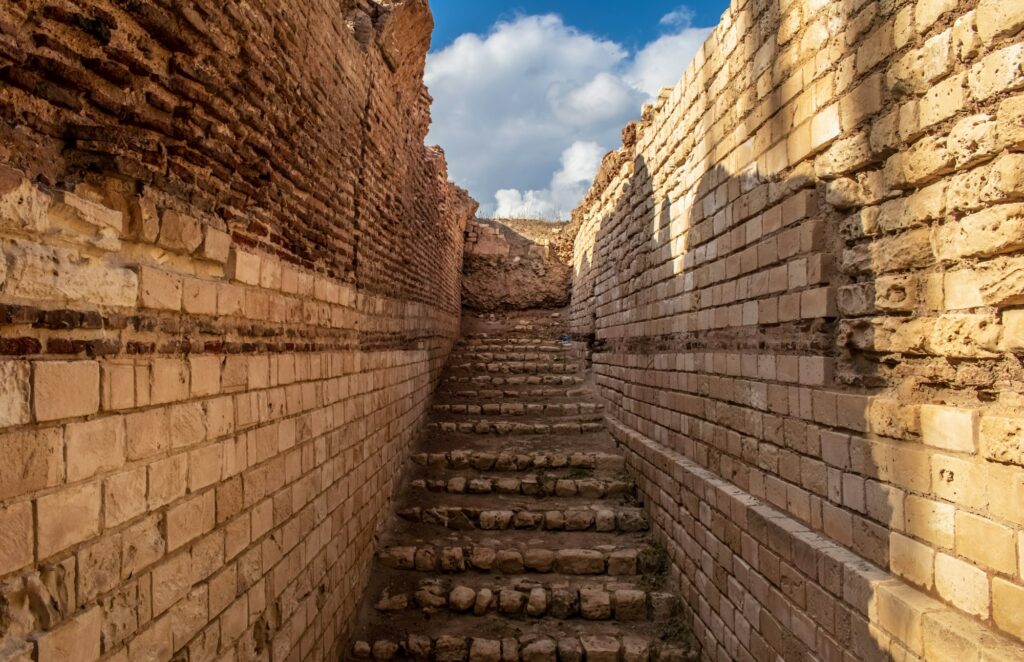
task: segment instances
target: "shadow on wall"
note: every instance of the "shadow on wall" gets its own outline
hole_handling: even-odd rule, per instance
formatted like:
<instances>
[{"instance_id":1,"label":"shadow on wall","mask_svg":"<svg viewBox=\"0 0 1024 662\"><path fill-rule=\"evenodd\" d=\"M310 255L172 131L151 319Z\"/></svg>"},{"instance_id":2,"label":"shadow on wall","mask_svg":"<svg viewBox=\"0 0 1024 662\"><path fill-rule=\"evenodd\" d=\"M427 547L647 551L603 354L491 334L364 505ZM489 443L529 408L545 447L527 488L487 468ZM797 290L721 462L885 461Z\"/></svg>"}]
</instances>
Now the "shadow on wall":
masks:
<instances>
[{"instance_id":1,"label":"shadow on wall","mask_svg":"<svg viewBox=\"0 0 1024 662\"><path fill-rule=\"evenodd\" d=\"M1006 504L1022 491L1020 470L977 453L979 411L1006 417L1021 366L1001 350L998 306L1020 302L1009 283L976 286L963 295L964 251L944 247L942 239L969 214L992 203L956 206L941 182L954 171L952 157L933 170L911 169L900 157L919 137L885 139L870 131L898 112L902 101L868 68L868 76L824 94L824 101L798 121L779 88L757 100L697 98L704 113L734 104L736 120L754 105L765 121L724 151L690 126L668 131L647 116L640 132L671 134L678 144L627 143L579 210L571 320L574 334L597 336L594 373L616 436L627 448L658 535L668 551L706 660L843 659L844 652L857 660L944 659L953 650L1011 660L1024 649L998 631L1012 632L1014 621L995 619L990 588L1020 584L1013 545L1019 530L991 520L1017 523L1021 515ZM727 82L742 90L772 68L763 60L731 71ZM997 532L1009 542L1008 564L987 551L972 555L971 549L997 543L984 532ZM699 73L683 82L723 87L720 77ZM943 124L937 124L927 147L946 146ZM813 134L809 127L814 112L826 130ZM657 112L687 112L668 107L664 93ZM725 154L718 165L706 167L711 154ZM964 120L965 108L944 122ZM728 123L717 134L731 136Z\"/></svg>"},{"instance_id":2,"label":"shadow on wall","mask_svg":"<svg viewBox=\"0 0 1024 662\"><path fill-rule=\"evenodd\" d=\"M565 307L569 301L572 275L572 269L555 250L555 245L565 224L523 219L497 220L478 219L467 227L462 284L463 308L478 312Z\"/></svg>"},{"instance_id":3,"label":"shadow on wall","mask_svg":"<svg viewBox=\"0 0 1024 662\"><path fill-rule=\"evenodd\" d=\"M852 384L878 384L876 360L838 346L838 315L831 300L840 281L834 258L841 253L832 212L814 215L815 181L799 178L782 186L810 205L803 212L783 213L784 203L768 206L767 183L754 176L734 176L719 165L703 175L681 207L655 194L654 178L640 155L616 206L575 273L578 279L590 279L594 300L588 313L604 355L595 359L598 383L613 418L667 449L694 477L679 482L671 499L682 506L674 513L663 500L650 472L642 472L647 504L662 543L670 552L693 626L708 659L720 659L712 651L725 646L731 659L802 659L851 653L859 660L894 660L891 637L876 626L880 599L875 590L914 591L889 575L889 531L905 527L899 485L921 472L913 454L901 456L896 442L870 442L856 435L867 433L868 411L854 403L869 403L873 393ZM746 621L736 631L748 633L742 643L729 637L714 641L719 617ZM742 516L714 499L716 490L730 491L746 509ZM856 368L840 374L833 369L837 361ZM751 210L746 216L726 211L737 206ZM674 219L672 209L688 210Z\"/></svg>"}]
</instances>

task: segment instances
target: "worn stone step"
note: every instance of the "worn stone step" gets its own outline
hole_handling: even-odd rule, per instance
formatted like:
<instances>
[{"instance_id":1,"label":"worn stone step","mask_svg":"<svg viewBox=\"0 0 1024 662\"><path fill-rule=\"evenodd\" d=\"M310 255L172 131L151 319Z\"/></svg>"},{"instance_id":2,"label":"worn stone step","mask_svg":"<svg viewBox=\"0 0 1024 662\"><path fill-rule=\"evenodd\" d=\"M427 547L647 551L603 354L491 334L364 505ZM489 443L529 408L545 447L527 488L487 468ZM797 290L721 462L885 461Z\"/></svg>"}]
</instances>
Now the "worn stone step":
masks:
<instances>
[{"instance_id":1,"label":"worn stone step","mask_svg":"<svg viewBox=\"0 0 1024 662\"><path fill-rule=\"evenodd\" d=\"M573 420L554 422L528 422L513 420L489 419L472 419L456 421L431 421L425 428L429 431L441 432L504 435L529 434L536 435L571 435L598 432L604 429L603 419L599 416L589 417L580 416Z\"/></svg>"},{"instance_id":2,"label":"worn stone step","mask_svg":"<svg viewBox=\"0 0 1024 662\"><path fill-rule=\"evenodd\" d=\"M520 544L483 544L442 546L432 545L399 545L385 547L378 552L378 560L385 568L423 572L462 573L468 572L495 573L514 575L529 573L573 575L603 575L629 577L656 570L659 562L649 548L636 545L604 545L599 549L559 548Z\"/></svg>"},{"instance_id":3,"label":"worn stone step","mask_svg":"<svg viewBox=\"0 0 1024 662\"><path fill-rule=\"evenodd\" d=\"M542 374L522 374L514 375L486 374L482 375L474 374L447 374L442 380L448 384L470 384L478 387L497 386L510 386L525 385L538 386L542 385L549 386L559 385L564 386L576 386L584 382L583 378L575 374L565 374L546 373Z\"/></svg>"},{"instance_id":4,"label":"worn stone step","mask_svg":"<svg viewBox=\"0 0 1024 662\"><path fill-rule=\"evenodd\" d=\"M439 468L458 469L471 468L481 471L516 472L532 469L549 469L569 468L605 471L622 471L625 467L624 457L616 453L592 452L577 452L561 451L557 449L519 452L511 451L498 452L473 449L458 449L437 453L419 453L412 456L412 461L419 466Z\"/></svg>"},{"instance_id":5,"label":"worn stone step","mask_svg":"<svg viewBox=\"0 0 1024 662\"><path fill-rule=\"evenodd\" d=\"M576 531L623 532L648 531L649 523L645 512L639 508L593 506L589 507L534 509L515 507L496 509L487 509L453 505L438 505L426 507L415 506L398 511L398 516L407 521L420 523L458 530L477 528L488 531L515 529L525 529L572 532Z\"/></svg>"},{"instance_id":6,"label":"worn stone step","mask_svg":"<svg viewBox=\"0 0 1024 662\"><path fill-rule=\"evenodd\" d=\"M462 335L457 343L458 346L463 346L481 344L494 344L516 346L560 346L564 344L558 339L565 334L565 329L553 330L544 331L533 336L521 334L517 335L472 333Z\"/></svg>"},{"instance_id":7,"label":"worn stone step","mask_svg":"<svg viewBox=\"0 0 1024 662\"><path fill-rule=\"evenodd\" d=\"M456 345L451 352L456 355L460 354L481 353L504 354L535 354L547 356L556 356L578 354L586 349L582 344L563 345L559 343L553 344L549 343L532 345L526 344L516 344L496 342L477 342L479 343L462 344Z\"/></svg>"},{"instance_id":8,"label":"worn stone step","mask_svg":"<svg viewBox=\"0 0 1024 662\"><path fill-rule=\"evenodd\" d=\"M519 400L543 398L548 399L586 398L592 397L589 389L574 387L566 388L523 385L501 388L443 388L438 391L438 395L443 398L475 401L501 399L514 399Z\"/></svg>"},{"instance_id":9,"label":"worn stone step","mask_svg":"<svg viewBox=\"0 0 1024 662\"><path fill-rule=\"evenodd\" d=\"M614 620L622 622L663 621L671 619L677 612L677 599L670 593L645 590L632 582L581 580L575 577L553 581L547 577L517 577L502 581L495 578L485 582L468 577L456 579L432 577L421 579L412 585L402 581L391 583L381 590L374 603L375 609L384 614L422 608L427 614L444 611L481 617L490 614L517 617L599 620Z\"/></svg>"},{"instance_id":10,"label":"worn stone step","mask_svg":"<svg viewBox=\"0 0 1024 662\"><path fill-rule=\"evenodd\" d=\"M456 350L449 355L449 361L454 363L467 362L481 362L486 363L511 361L516 362L567 362L577 360L577 353L570 350L563 349L544 351L506 351L498 349L486 349L476 348Z\"/></svg>"},{"instance_id":11,"label":"worn stone step","mask_svg":"<svg viewBox=\"0 0 1024 662\"><path fill-rule=\"evenodd\" d=\"M441 414L449 414L521 416L561 416L585 414L594 414L603 410L603 405L599 403L578 402L503 402L467 403L440 403L432 405L432 411Z\"/></svg>"},{"instance_id":12,"label":"worn stone step","mask_svg":"<svg viewBox=\"0 0 1024 662\"><path fill-rule=\"evenodd\" d=\"M500 374L505 375L528 374L549 374L553 375L572 374L579 372L579 365L575 362L548 361L503 361L485 362L479 361L457 362L449 362L447 369L450 374L459 373Z\"/></svg>"},{"instance_id":13,"label":"worn stone step","mask_svg":"<svg viewBox=\"0 0 1024 662\"><path fill-rule=\"evenodd\" d=\"M353 659L365 660L372 659L381 662L403 659L439 662L593 662L686 662L696 659L696 653L684 644L663 642L656 636L639 636L626 632L564 634L560 632L524 634L517 637L494 638L474 637L464 634L437 634L432 631L428 634L411 633L401 638L356 640L350 653ZM470 620L465 627L473 627Z\"/></svg>"},{"instance_id":14,"label":"worn stone step","mask_svg":"<svg viewBox=\"0 0 1024 662\"><path fill-rule=\"evenodd\" d=\"M552 360L556 359L569 360L575 360L583 356L585 349L581 346L574 347L552 346L539 346L531 347L498 345L482 345L455 347L450 354L450 358L457 359L471 358L478 361L480 357L491 357L486 360L499 360L498 357L502 357L506 360ZM523 356L535 357L527 359Z\"/></svg>"},{"instance_id":15,"label":"worn stone step","mask_svg":"<svg viewBox=\"0 0 1024 662\"><path fill-rule=\"evenodd\" d=\"M541 475L533 474L520 477L513 476L507 477L474 474L466 475L416 479L411 482L411 487L415 490L424 490L430 492L454 494L497 494L542 497L550 496L559 497L578 497L590 499L600 499L622 497L632 493L634 486L632 482L624 480L612 480L596 478L576 478L545 474Z\"/></svg>"}]
</instances>

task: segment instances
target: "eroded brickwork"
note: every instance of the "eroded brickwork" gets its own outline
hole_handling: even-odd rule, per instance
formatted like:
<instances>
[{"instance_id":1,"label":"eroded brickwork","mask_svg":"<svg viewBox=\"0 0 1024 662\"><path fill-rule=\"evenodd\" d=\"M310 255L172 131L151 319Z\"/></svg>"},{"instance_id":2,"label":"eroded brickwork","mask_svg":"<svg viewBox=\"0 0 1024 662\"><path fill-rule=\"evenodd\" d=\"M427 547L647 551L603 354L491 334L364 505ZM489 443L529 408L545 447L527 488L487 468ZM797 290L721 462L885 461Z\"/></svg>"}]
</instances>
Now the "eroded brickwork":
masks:
<instances>
[{"instance_id":1,"label":"eroded brickwork","mask_svg":"<svg viewBox=\"0 0 1024 662\"><path fill-rule=\"evenodd\" d=\"M462 285L463 308L479 312L565 307L569 302L572 272L567 259L558 253L557 247L562 238L563 223L523 219L484 220L479 218L467 226Z\"/></svg>"},{"instance_id":2,"label":"eroded brickwork","mask_svg":"<svg viewBox=\"0 0 1024 662\"><path fill-rule=\"evenodd\" d=\"M336 660L369 573L375 531L390 505L397 474L426 415L429 397L458 332L463 232L476 204L448 182L442 153L424 148L430 101L421 79L432 23L424 2L55 2L25 1L0 6L0 189L0 613L0 660Z\"/></svg>"},{"instance_id":3,"label":"eroded brickwork","mask_svg":"<svg viewBox=\"0 0 1024 662\"><path fill-rule=\"evenodd\" d=\"M628 448L652 517L669 549L707 660L1023 659L1024 655L1024 428L1021 358L1024 293L1024 153L1024 10L1019 2L941 0L735 0L680 82L662 95L626 133L625 147L611 157L575 218L573 325L577 334L596 336L594 370L617 436Z\"/></svg>"}]
</instances>

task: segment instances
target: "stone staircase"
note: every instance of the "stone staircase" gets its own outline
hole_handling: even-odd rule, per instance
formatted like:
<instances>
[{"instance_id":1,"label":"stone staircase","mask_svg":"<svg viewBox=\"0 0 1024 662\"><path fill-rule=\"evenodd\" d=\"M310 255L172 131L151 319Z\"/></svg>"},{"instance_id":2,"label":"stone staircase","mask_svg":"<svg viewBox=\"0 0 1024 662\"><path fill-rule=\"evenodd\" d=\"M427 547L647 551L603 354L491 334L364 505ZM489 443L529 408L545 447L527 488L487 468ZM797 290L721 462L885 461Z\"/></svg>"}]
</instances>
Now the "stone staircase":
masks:
<instances>
[{"instance_id":1,"label":"stone staircase","mask_svg":"<svg viewBox=\"0 0 1024 662\"><path fill-rule=\"evenodd\" d=\"M464 334L448 363L421 446L411 459L390 526L382 533L374 571L348 650L349 659L496 662L673 662L697 658L675 595L666 590L665 556L648 536L649 525L620 452L604 428L601 406L593 396L580 345L557 340L565 331L562 314L551 311L533 311L502 317L464 319Z\"/></svg>"}]
</instances>

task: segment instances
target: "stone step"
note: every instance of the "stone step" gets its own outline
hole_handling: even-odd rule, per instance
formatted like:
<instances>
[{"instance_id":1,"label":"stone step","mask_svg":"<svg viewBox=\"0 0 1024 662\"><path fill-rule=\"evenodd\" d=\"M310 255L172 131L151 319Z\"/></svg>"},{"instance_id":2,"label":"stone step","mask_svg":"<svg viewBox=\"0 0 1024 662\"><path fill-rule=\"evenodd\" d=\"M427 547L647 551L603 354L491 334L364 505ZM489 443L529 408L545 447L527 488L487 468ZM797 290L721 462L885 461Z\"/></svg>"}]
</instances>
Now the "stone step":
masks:
<instances>
[{"instance_id":1,"label":"stone step","mask_svg":"<svg viewBox=\"0 0 1024 662\"><path fill-rule=\"evenodd\" d=\"M378 560L385 568L422 572L462 573L470 572L518 575L525 573L558 573L563 575L582 576L605 575L619 577L630 577L658 569L658 562L650 548L633 545L606 545L599 549L556 548L519 543L515 544L483 544L443 546L427 545L402 545L385 547L378 552Z\"/></svg>"},{"instance_id":2,"label":"stone step","mask_svg":"<svg viewBox=\"0 0 1024 662\"><path fill-rule=\"evenodd\" d=\"M697 659L696 653L683 643L664 643L656 635L642 636L617 630L609 633L583 633L567 635L559 631L525 634L517 637L489 638L467 636L464 630L461 634L411 633L401 638L366 640L356 640L350 653L353 659L383 661L408 659L435 662L555 662L673 662L686 662ZM472 629L472 620L464 625Z\"/></svg>"},{"instance_id":3,"label":"stone step","mask_svg":"<svg viewBox=\"0 0 1024 662\"><path fill-rule=\"evenodd\" d=\"M554 449L547 451L513 452L498 452L465 449L467 450L452 450L441 453L419 453L412 456L412 461L419 466L428 467L454 469L472 468L481 471L515 472L533 469L554 469L567 468L622 472L625 467L624 456L614 453L592 452L565 452Z\"/></svg>"},{"instance_id":4,"label":"stone step","mask_svg":"<svg viewBox=\"0 0 1024 662\"><path fill-rule=\"evenodd\" d=\"M460 374L446 374L442 381L447 384L468 384L480 387L495 386L517 386L521 385L538 386L577 386L583 383L584 379L578 375L572 374L563 374L546 373L542 374L522 374L512 375L486 374L482 375Z\"/></svg>"},{"instance_id":5,"label":"stone step","mask_svg":"<svg viewBox=\"0 0 1024 662\"><path fill-rule=\"evenodd\" d=\"M413 489L439 493L458 494L498 494L543 497L549 496L560 497L580 497L590 499L600 499L622 497L633 492L633 483L623 480L610 480L594 478L575 478L532 474L521 477L501 477L473 474L474 475L436 478L416 479L410 483Z\"/></svg>"},{"instance_id":6,"label":"stone step","mask_svg":"<svg viewBox=\"0 0 1024 662\"><path fill-rule=\"evenodd\" d=\"M527 434L540 435L571 435L598 432L604 429L603 419L599 416L589 417L580 416L573 420L547 423L531 423L513 420L489 419L472 419L457 421L431 421L426 426L427 431L438 432L507 435Z\"/></svg>"},{"instance_id":7,"label":"stone step","mask_svg":"<svg viewBox=\"0 0 1024 662\"><path fill-rule=\"evenodd\" d=\"M545 360L557 357L571 357L575 358L583 355L584 349L582 345L572 346L553 345L547 346L523 346L492 344L480 344L467 346L457 346L452 349L450 356L457 357L493 355L493 356L528 355L539 357Z\"/></svg>"},{"instance_id":8,"label":"stone step","mask_svg":"<svg viewBox=\"0 0 1024 662\"><path fill-rule=\"evenodd\" d=\"M449 363L456 362L482 362L486 363L512 361L517 362L567 362L577 360L577 352L560 348L556 350L542 351L512 351L473 349L454 350L449 357Z\"/></svg>"},{"instance_id":9,"label":"stone step","mask_svg":"<svg viewBox=\"0 0 1024 662\"><path fill-rule=\"evenodd\" d=\"M490 614L518 617L570 619L631 621L666 621L676 615L677 599L670 593L644 590L635 584L618 581L581 581L577 578L560 579L516 577L510 580L470 581L477 578L466 577L456 580L445 578L424 578L409 587L407 581L387 586L377 595L374 607L378 612L391 613L420 608L427 613L444 611L481 617Z\"/></svg>"},{"instance_id":10,"label":"stone step","mask_svg":"<svg viewBox=\"0 0 1024 662\"><path fill-rule=\"evenodd\" d=\"M565 362L550 360L546 361L497 361L489 362L477 361L455 362L449 361L446 367L449 374L464 373L514 375L524 374L547 375L554 375L573 374L579 372L579 365L575 362Z\"/></svg>"},{"instance_id":11,"label":"stone step","mask_svg":"<svg viewBox=\"0 0 1024 662\"><path fill-rule=\"evenodd\" d=\"M502 357L508 360L573 360L585 356L585 349L584 345L566 346L557 345L553 346L524 347L493 345L479 345L475 346L454 347L449 356L457 357L461 356L488 357L495 359ZM525 359L521 357L533 357Z\"/></svg>"},{"instance_id":12,"label":"stone step","mask_svg":"<svg viewBox=\"0 0 1024 662\"><path fill-rule=\"evenodd\" d=\"M562 335L566 335L566 329L554 329L550 327L534 335L520 334L515 335L496 333L492 334L482 333L475 333L463 334L457 342L457 346L463 346L481 344L489 344L510 345L519 347L526 346L559 346L563 344L559 339Z\"/></svg>"},{"instance_id":13,"label":"stone step","mask_svg":"<svg viewBox=\"0 0 1024 662\"><path fill-rule=\"evenodd\" d=\"M593 506L589 507L570 507L535 510L516 506L500 509L488 509L451 505L438 505L426 507L410 507L398 511L398 516L406 521L438 526L454 530L477 529L492 531L512 529L524 529L571 532L577 531L618 532L628 533L648 530L649 524L646 513L639 508Z\"/></svg>"},{"instance_id":14,"label":"stone step","mask_svg":"<svg viewBox=\"0 0 1024 662\"><path fill-rule=\"evenodd\" d=\"M592 397L590 390L583 388L566 388L520 385L520 386L497 389L441 388L438 393L440 397L474 401L482 400L546 398L553 399Z\"/></svg>"},{"instance_id":15,"label":"stone step","mask_svg":"<svg viewBox=\"0 0 1024 662\"><path fill-rule=\"evenodd\" d=\"M432 411L441 414L497 415L520 416L529 416L593 414L604 410L601 403L575 402L554 403L550 402L495 402L478 404L441 403L432 405Z\"/></svg>"}]
</instances>

